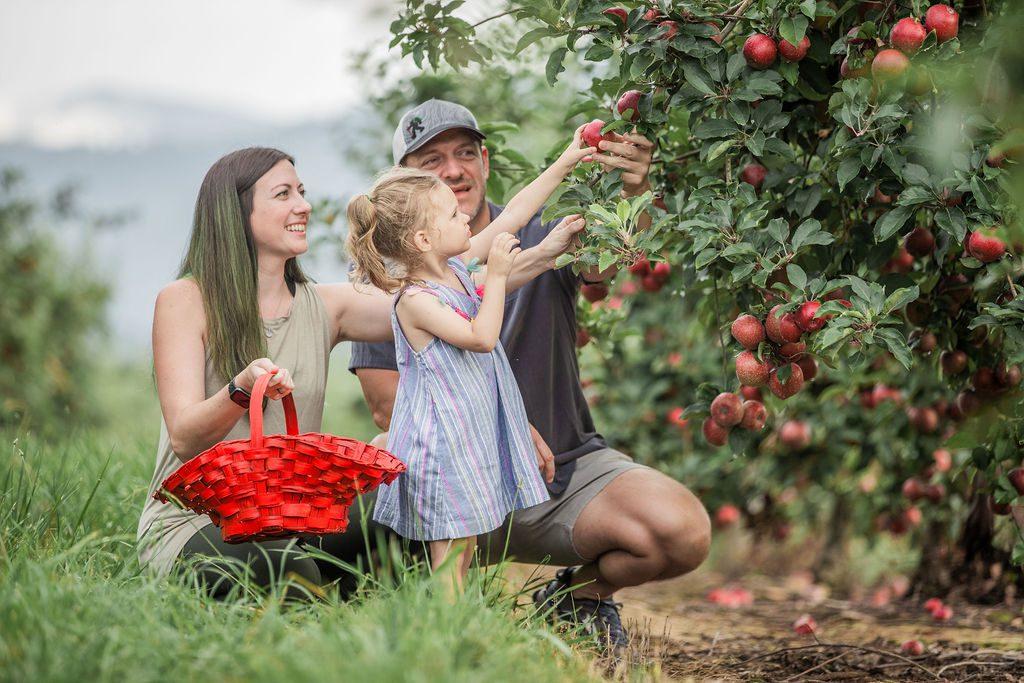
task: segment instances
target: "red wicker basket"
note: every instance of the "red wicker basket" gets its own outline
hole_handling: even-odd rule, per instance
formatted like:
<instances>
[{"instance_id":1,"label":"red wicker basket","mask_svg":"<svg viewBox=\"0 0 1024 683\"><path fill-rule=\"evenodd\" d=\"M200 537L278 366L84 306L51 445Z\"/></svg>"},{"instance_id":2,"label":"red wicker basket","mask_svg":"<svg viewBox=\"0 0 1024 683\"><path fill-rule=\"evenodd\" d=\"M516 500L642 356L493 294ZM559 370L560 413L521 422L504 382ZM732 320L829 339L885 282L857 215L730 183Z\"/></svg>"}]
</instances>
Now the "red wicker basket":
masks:
<instances>
[{"instance_id":1,"label":"red wicker basket","mask_svg":"<svg viewBox=\"0 0 1024 683\"><path fill-rule=\"evenodd\" d=\"M292 395L283 398L287 434L263 435L262 397L272 376L272 372L261 376L254 385L250 405L250 438L221 442L186 462L167 478L153 496L164 503L172 501L199 514L206 514L221 528L223 539L231 543L313 534L339 533L347 528L349 507L357 494L369 492L382 483L391 483L406 466L388 452L357 440L319 433L298 434L298 422Z\"/></svg>"}]
</instances>

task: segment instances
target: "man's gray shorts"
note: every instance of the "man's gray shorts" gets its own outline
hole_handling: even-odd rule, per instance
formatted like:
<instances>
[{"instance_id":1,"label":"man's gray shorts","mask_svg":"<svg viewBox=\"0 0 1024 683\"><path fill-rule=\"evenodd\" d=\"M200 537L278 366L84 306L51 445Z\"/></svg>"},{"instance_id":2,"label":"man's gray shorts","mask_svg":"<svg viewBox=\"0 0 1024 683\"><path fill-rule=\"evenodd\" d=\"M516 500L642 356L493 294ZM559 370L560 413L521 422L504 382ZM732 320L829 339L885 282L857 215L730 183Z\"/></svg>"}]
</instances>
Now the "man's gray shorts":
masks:
<instances>
[{"instance_id":1,"label":"man's gray shorts","mask_svg":"<svg viewBox=\"0 0 1024 683\"><path fill-rule=\"evenodd\" d=\"M568 487L562 494L534 507L515 511L499 529L478 538L478 545L487 562L499 561L504 554L516 561L530 563L546 563L558 566L585 564L597 558L583 557L575 547L572 536L575 524L584 507L614 479L628 470L647 467L633 461L629 456L611 448L604 448L579 458Z\"/></svg>"}]
</instances>

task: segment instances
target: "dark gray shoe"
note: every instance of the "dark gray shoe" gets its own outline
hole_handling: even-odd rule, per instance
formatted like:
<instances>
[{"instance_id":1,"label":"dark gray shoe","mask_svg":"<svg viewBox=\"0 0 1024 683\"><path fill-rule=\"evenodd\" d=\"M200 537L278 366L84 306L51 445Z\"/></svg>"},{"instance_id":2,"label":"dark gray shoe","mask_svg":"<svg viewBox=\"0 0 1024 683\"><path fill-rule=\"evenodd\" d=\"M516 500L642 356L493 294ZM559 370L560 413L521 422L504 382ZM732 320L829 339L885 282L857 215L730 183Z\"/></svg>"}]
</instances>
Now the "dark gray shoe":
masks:
<instances>
[{"instance_id":1,"label":"dark gray shoe","mask_svg":"<svg viewBox=\"0 0 1024 683\"><path fill-rule=\"evenodd\" d=\"M628 645L628 635L622 624L620 613L621 604L609 599L580 598L572 596L569 590L573 585L573 575L579 567L567 567L557 572L556 577L534 593L533 598L535 604L539 609L550 610L550 619L555 623L581 624L584 631L593 635L601 645L617 653Z\"/></svg>"}]
</instances>

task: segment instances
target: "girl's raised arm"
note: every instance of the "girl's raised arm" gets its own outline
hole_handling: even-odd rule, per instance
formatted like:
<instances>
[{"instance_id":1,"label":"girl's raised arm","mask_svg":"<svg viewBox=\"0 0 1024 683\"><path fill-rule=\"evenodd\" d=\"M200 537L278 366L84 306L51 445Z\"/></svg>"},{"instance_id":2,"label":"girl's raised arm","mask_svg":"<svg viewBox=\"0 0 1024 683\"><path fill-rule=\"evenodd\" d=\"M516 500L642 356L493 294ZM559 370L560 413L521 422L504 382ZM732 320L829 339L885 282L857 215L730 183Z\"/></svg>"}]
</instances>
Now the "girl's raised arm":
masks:
<instances>
[{"instance_id":1,"label":"girl's raised arm","mask_svg":"<svg viewBox=\"0 0 1024 683\"><path fill-rule=\"evenodd\" d=\"M470 239L471 248L460 256L465 263L475 258L481 261L485 258L496 235L503 233L515 233L528 223L563 180L579 162L597 151L597 147L581 147L581 137L584 126L580 126L575 132L572 141L556 161L528 185L518 192L509 202L499 216L479 233Z\"/></svg>"}]
</instances>

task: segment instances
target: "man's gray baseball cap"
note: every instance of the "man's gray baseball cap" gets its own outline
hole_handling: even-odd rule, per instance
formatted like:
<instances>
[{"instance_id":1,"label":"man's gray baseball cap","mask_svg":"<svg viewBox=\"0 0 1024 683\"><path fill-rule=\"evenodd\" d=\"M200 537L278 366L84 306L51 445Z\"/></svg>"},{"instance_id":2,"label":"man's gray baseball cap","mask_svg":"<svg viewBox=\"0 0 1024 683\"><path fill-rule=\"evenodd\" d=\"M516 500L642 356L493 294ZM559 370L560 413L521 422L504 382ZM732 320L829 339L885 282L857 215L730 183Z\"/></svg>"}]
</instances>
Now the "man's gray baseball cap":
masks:
<instances>
[{"instance_id":1,"label":"man's gray baseball cap","mask_svg":"<svg viewBox=\"0 0 1024 683\"><path fill-rule=\"evenodd\" d=\"M415 107L403 115L395 131L393 139L393 157L395 165L400 165L404 157L420 148L440 133L457 128L467 130L482 140L486 137L480 130L476 119L467 107L446 100L431 99Z\"/></svg>"}]
</instances>

